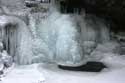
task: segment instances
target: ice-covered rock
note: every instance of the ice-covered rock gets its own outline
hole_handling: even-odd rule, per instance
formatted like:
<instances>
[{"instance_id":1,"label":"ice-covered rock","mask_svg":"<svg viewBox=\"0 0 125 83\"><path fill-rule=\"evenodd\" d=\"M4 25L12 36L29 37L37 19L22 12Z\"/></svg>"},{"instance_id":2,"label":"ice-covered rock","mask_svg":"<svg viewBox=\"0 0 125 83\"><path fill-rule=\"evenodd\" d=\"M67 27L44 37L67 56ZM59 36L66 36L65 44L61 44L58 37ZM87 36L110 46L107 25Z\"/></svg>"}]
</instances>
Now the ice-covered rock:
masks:
<instances>
[{"instance_id":1,"label":"ice-covered rock","mask_svg":"<svg viewBox=\"0 0 125 83\"><path fill-rule=\"evenodd\" d=\"M1 59L0 62L0 71L3 71L4 67L4 65Z\"/></svg>"},{"instance_id":2,"label":"ice-covered rock","mask_svg":"<svg viewBox=\"0 0 125 83\"><path fill-rule=\"evenodd\" d=\"M15 27L15 28L17 32L17 33L12 36L16 36L17 39L13 39L13 38L10 39L11 43L11 46L10 47L15 45L15 44L17 45L15 53L16 55L15 54L14 59L17 63L24 64L31 63L32 49L31 51L32 47L31 48L32 43L30 42L32 42L31 38L31 34L27 26L24 21L23 21L17 17L13 16L2 15L1 17L0 15L0 20L1 18L0 22L0 26L5 29L7 28L5 28L7 24L10 24L15 25L16 23L17 27ZM11 48L11 49L14 53L14 49L16 48ZM11 42L15 40L16 40L16 42ZM7 40L7 37L4 39ZM9 35L8 32L7 34ZM12 39L14 40L11 40Z\"/></svg>"},{"instance_id":3,"label":"ice-covered rock","mask_svg":"<svg viewBox=\"0 0 125 83\"><path fill-rule=\"evenodd\" d=\"M37 16L37 13L33 13L27 12L28 22L28 24L21 20L22 17L18 17L18 13L16 16L11 16L17 14L12 14L12 12L8 12L7 14L11 13L8 16L4 15L0 16L1 20L0 21L0 25L4 28L8 23L11 24L15 24L19 26L16 26L17 32L17 43L16 54L18 54L14 56L14 60L18 63L23 64L30 64L36 62L53 62L57 64L65 65L69 66L67 65L77 66L86 63L88 57L89 59L90 57L90 53L94 50L98 43L103 43L109 41L109 33L106 25L99 19L93 16L86 16L85 14L81 15L61 14L56 7L51 4L52 6L48 12L48 16L47 14L44 19L40 17L42 16L44 17L41 12ZM40 20L39 21L39 22L36 21Z\"/></svg>"},{"instance_id":4,"label":"ice-covered rock","mask_svg":"<svg viewBox=\"0 0 125 83\"><path fill-rule=\"evenodd\" d=\"M12 57L8 55L8 54L5 50L1 52L0 53L0 80L1 78L5 73L6 69L7 69L12 66L13 62L13 61Z\"/></svg>"},{"instance_id":5,"label":"ice-covered rock","mask_svg":"<svg viewBox=\"0 0 125 83\"><path fill-rule=\"evenodd\" d=\"M94 51L90 54L90 58L91 56L90 60L99 61L105 57L109 56L110 54L114 56L118 54L117 52L118 50L116 49L120 46L119 45L117 42L111 41L109 42L107 42L102 44L98 44Z\"/></svg>"},{"instance_id":6,"label":"ice-covered rock","mask_svg":"<svg viewBox=\"0 0 125 83\"><path fill-rule=\"evenodd\" d=\"M12 56L8 55L7 51L4 50L2 53L2 57L1 58L3 62L5 67L7 68L11 66L13 62L13 60Z\"/></svg>"},{"instance_id":7,"label":"ice-covered rock","mask_svg":"<svg viewBox=\"0 0 125 83\"><path fill-rule=\"evenodd\" d=\"M3 44L4 43L0 42L0 53L3 49Z\"/></svg>"},{"instance_id":8,"label":"ice-covered rock","mask_svg":"<svg viewBox=\"0 0 125 83\"><path fill-rule=\"evenodd\" d=\"M90 55L91 53L92 51L93 53L93 49L94 51L97 45L97 43L93 41L84 41L82 47L83 45L83 49L84 53Z\"/></svg>"}]
</instances>

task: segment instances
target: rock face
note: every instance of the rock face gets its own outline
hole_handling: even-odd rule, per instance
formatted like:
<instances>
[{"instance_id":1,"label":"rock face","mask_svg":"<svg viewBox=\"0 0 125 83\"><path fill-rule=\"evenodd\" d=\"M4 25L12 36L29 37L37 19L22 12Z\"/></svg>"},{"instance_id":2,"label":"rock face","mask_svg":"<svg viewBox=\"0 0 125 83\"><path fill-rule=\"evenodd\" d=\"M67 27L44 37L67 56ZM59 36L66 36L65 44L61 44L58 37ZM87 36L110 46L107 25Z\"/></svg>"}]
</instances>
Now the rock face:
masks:
<instances>
[{"instance_id":1,"label":"rock face","mask_svg":"<svg viewBox=\"0 0 125 83\"><path fill-rule=\"evenodd\" d=\"M85 5L86 3L85 8L86 9L88 13L93 13L97 15L98 16L100 16L104 18L112 21L113 23L112 28L114 31L120 30L118 31L124 30L125 31L124 27L125 25L124 23L125 19L125 1L123 0L102 0L104 1L97 0L93 0L95 1L91 0L85 0ZM116 27L113 26L115 24ZM93 3L91 2L93 1Z\"/></svg>"},{"instance_id":2,"label":"rock face","mask_svg":"<svg viewBox=\"0 0 125 83\"><path fill-rule=\"evenodd\" d=\"M65 4L65 5L69 5L66 7L73 8L84 8L87 13L95 14L97 16L104 18L109 21L111 22L111 29L115 31L115 32L123 30L125 31L125 27L124 29L125 25L124 23L125 19L125 1L123 0L102 0L104 1L100 0L72 0L74 1L70 0L64 0Z\"/></svg>"}]
</instances>

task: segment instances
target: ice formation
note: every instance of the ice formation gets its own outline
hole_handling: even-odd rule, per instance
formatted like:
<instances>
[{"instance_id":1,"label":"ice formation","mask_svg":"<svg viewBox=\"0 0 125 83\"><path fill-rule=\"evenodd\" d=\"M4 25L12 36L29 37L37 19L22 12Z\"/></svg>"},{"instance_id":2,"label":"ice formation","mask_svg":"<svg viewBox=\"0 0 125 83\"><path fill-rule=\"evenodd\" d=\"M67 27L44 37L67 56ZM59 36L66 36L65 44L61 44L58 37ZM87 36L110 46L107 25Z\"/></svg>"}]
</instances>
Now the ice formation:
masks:
<instances>
[{"instance_id":1,"label":"ice formation","mask_svg":"<svg viewBox=\"0 0 125 83\"><path fill-rule=\"evenodd\" d=\"M6 25L9 24L16 25L16 33L15 35L14 33L12 37L5 37L5 41L10 41L12 46L8 46L11 48L12 53L15 52L14 59L17 63L22 64L29 64L39 62L49 62L64 65L73 66L77 66L85 63L89 60L91 60L91 52L96 48L99 43L104 43L110 40L109 36L109 32L107 28L107 27L102 20L96 17L92 16L87 16L84 13L80 15L70 14L61 14L55 6L51 5L50 11L48 11L44 16L44 13L30 13L28 9L23 15L22 12L15 12L17 13L12 12L8 12L7 8L5 7L7 15L1 15L0 18L0 24L2 29L5 29ZM25 18L25 21L24 19L25 17L28 18L28 24ZM17 39L12 39L13 36L16 36ZM4 43L7 45L7 42Z\"/></svg>"},{"instance_id":2,"label":"ice formation","mask_svg":"<svg viewBox=\"0 0 125 83\"><path fill-rule=\"evenodd\" d=\"M3 28L5 28L7 24L17 25L16 30L18 32L9 33L9 32L5 34L4 32L4 36L6 37L3 38L4 42L7 46L7 47L12 48L9 50L13 52L11 53L15 52L15 56L10 54L12 56L14 56L15 60L19 62L18 63L24 62L25 64L29 64L27 63L32 61L29 61L32 54L30 53L32 53L31 50L31 42L30 44L31 40L31 34L30 34L28 29L25 23L20 19L16 17L12 16L9 16L3 15L1 16L0 17L1 20L0 21L1 28L5 29ZM8 42L9 40L10 44L8 44ZM15 28L14 26L13 28ZM10 30L12 30L11 28ZM13 37L10 37L11 36ZM17 37L14 37L15 36Z\"/></svg>"},{"instance_id":3,"label":"ice formation","mask_svg":"<svg viewBox=\"0 0 125 83\"><path fill-rule=\"evenodd\" d=\"M3 75L4 74L4 70L12 66L13 62L13 60L12 56L8 55L7 51L5 50L3 50L3 45L1 41L0 44L0 79L2 74Z\"/></svg>"},{"instance_id":4,"label":"ice formation","mask_svg":"<svg viewBox=\"0 0 125 83\"><path fill-rule=\"evenodd\" d=\"M109 33L106 25L102 22L99 22L102 20L100 20L95 17L94 16L94 20L97 20L95 25L94 22L90 17L88 20L84 14L83 16L70 14L69 15L65 14L61 14L58 10L54 9L48 17L38 25L37 34L38 34L39 44L37 47L40 47L36 49L37 53L36 52L34 53L40 55L35 57L38 57L35 59L38 59L50 62L54 62L58 64L72 66L77 66L85 63L89 60L90 56L87 54L92 52L91 51L95 49L98 43L104 43L109 41L110 40L109 35ZM34 60L37 61L39 60ZM47 60L44 60L45 59Z\"/></svg>"}]
</instances>

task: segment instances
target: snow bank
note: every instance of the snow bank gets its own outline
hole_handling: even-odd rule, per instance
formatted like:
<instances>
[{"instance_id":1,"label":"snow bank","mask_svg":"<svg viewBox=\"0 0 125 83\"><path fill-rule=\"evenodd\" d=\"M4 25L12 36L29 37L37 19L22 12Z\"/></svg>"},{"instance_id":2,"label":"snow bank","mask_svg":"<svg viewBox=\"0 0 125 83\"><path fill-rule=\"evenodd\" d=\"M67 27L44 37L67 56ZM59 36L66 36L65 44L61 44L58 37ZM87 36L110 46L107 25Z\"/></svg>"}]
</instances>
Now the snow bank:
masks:
<instances>
[{"instance_id":1,"label":"snow bank","mask_svg":"<svg viewBox=\"0 0 125 83\"><path fill-rule=\"evenodd\" d=\"M125 78L125 60L124 62L125 56L119 56L109 57L110 55L109 53L109 56L105 57L106 58L102 60L104 61L109 68L105 69L101 72L97 73L83 72L76 72L72 71L62 70L57 67L57 65L53 64L45 64L45 63L29 65L22 66L18 66L14 68L13 69L11 72L9 72L7 76L2 79L1 83L17 83L17 80L20 83L39 83L39 81L43 81L40 83L65 83L84 83L82 82L91 83L124 83L125 81L124 76Z\"/></svg>"},{"instance_id":2,"label":"snow bank","mask_svg":"<svg viewBox=\"0 0 125 83\"><path fill-rule=\"evenodd\" d=\"M122 65L120 68L119 65L121 65L120 61L122 60L123 61L124 59L123 57L123 60L121 56L121 58L119 57L120 59L116 60L119 62L117 64L113 63L115 62L112 57L112 60L109 61L113 62L109 64L109 62L106 63L110 65L110 66L113 65L117 65L117 68L116 66L114 70L114 67L109 67L108 69L104 69L103 71L98 73L82 72L77 72L69 71L58 69L56 65L52 64L41 64L40 67L41 72L43 72L43 74L46 78L46 83L56 83L54 82L61 83L84 83L82 82L89 83L124 83L125 79L124 80L125 72L124 74L125 68L125 66ZM125 63L123 63L121 64L125 64ZM49 76L52 75L54 76ZM57 78L58 76L58 80Z\"/></svg>"},{"instance_id":3,"label":"snow bank","mask_svg":"<svg viewBox=\"0 0 125 83\"><path fill-rule=\"evenodd\" d=\"M9 72L7 76L2 79L1 83L17 83L17 80L20 83L57 83L55 82L60 83L84 83L82 82L91 83L124 83L125 81L124 76L125 78L125 60L124 62L125 56L116 56L110 57L110 53L107 53L107 56L102 60L108 67L108 68L103 70L103 71L98 73L82 72L76 72L72 71L62 70L57 67L57 65L53 64L45 64L45 63L29 65L22 66L18 66L14 68L13 69L11 72ZM40 81L42 82L39 82Z\"/></svg>"},{"instance_id":4,"label":"snow bank","mask_svg":"<svg viewBox=\"0 0 125 83\"><path fill-rule=\"evenodd\" d=\"M4 83L18 83L16 82L21 83L44 83L45 79L42 73L40 73L37 69L37 65L32 65L28 66L23 66L15 67L14 69L10 71L6 77L3 77L1 82Z\"/></svg>"}]
</instances>

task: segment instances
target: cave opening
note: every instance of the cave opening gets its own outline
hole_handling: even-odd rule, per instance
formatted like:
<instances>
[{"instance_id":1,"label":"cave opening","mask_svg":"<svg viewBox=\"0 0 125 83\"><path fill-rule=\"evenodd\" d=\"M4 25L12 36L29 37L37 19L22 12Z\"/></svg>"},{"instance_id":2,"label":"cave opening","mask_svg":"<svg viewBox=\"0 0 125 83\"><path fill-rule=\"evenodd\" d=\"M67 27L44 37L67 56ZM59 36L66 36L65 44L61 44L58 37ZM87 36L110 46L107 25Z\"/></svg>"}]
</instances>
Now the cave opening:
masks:
<instances>
[{"instance_id":1,"label":"cave opening","mask_svg":"<svg viewBox=\"0 0 125 83\"><path fill-rule=\"evenodd\" d=\"M17 34L18 36L17 31L17 26L18 25L8 24L4 27L4 35L3 40L4 50L6 50L8 54L12 56L13 58L16 54L17 48Z\"/></svg>"}]
</instances>

